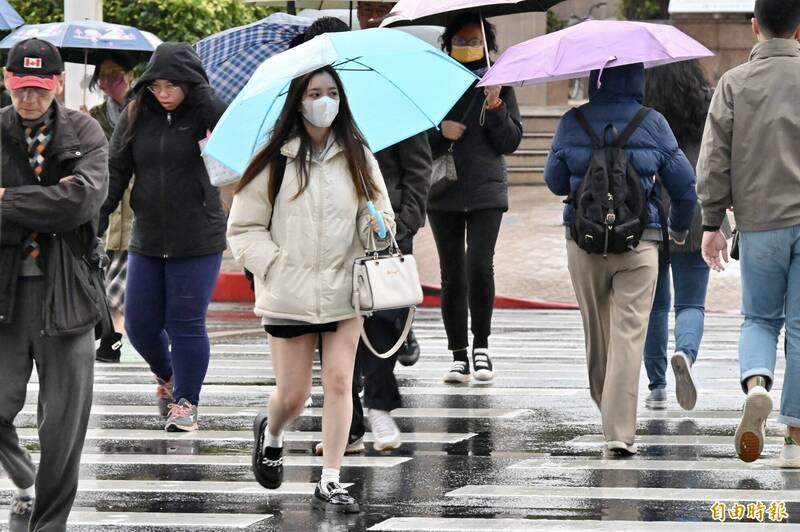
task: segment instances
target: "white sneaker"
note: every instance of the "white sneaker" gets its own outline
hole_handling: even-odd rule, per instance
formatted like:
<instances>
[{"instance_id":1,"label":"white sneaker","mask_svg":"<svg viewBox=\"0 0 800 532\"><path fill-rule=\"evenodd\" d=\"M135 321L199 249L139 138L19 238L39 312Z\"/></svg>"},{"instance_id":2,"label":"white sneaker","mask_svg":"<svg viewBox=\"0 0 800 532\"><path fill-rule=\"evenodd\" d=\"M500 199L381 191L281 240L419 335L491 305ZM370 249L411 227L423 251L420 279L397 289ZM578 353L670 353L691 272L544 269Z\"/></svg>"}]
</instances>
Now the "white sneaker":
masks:
<instances>
[{"instance_id":1,"label":"white sneaker","mask_svg":"<svg viewBox=\"0 0 800 532\"><path fill-rule=\"evenodd\" d=\"M635 443L629 444L619 441L606 441L606 453L611 457L623 457L635 455L638 451L637 445Z\"/></svg>"},{"instance_id":2,"label":"white sneaker","mask_svg":"<svg viewBox=\"0 0 800 532\"><path fill-rule=\"evenodd\" d=\"M743 410L742 417L735 434L735 449L740 459L745 462L752 462L759 458L764 447L766 421L772 410L772 401L768 391L763 386L754 386L748 393Z\"/></svg>"},{"instance_id":3,"label":"white sneaker","mask_svg":"<svg viewBox=\"0 0 800 532\"><path fill-rule=\"evenodd\" d=\"M444 383L451 384L465 384L470 382L471 378L469 361L454 360L449 371L444 375Z\"/></svg>"},{"instance_id":4,"label":"white sneaker","mask_svg":"<svg viewBox=\"0 0 800 532\"><path fill-rule=\"evenodd\" d=\"M358 438L352 441L348 440L348 443L345 450L345 455L349 455L360 454L365 452L365 447L363 442L363 438ZM318 456L323 456L324 452L323 444L324 443L320 442L315 445L315 454Z\"/></svg>"},{"instance_id":5,"label":"white sneaker","mask_svg":"<svg viewBox=\"0 0 800 532\"><path fill-rule=\"evenodd\" d=\"M697 391L692 371L692 362L686 354L678 350L671 358L671 364L676 380L676 397L679 404L684 410L690 410L694 409L697 399Z\"/></svg>"},{"instance_id":6,"label":"white sneaker","mask_svg":"<svg viewBox=\"0 0 800 532\"><path fill-rule=\"evenodd\" d=\"M401 445L401 433L396 423L389 412L375 409L368 409L367 414L369 422L374 438L373 446L376 451L386 451L398 449Z\"/></svg>"},{"instance_id":7,"label":"white sneaker","mask_svg":"<svg viewBox=\"0 0 800 532\"><path fill-rule=\"evenodd\" d=\"M780 455L778 465L781 468L800 469L800 446L787 434L784 439L784 443Z\"/></svg>"}]
</instances>

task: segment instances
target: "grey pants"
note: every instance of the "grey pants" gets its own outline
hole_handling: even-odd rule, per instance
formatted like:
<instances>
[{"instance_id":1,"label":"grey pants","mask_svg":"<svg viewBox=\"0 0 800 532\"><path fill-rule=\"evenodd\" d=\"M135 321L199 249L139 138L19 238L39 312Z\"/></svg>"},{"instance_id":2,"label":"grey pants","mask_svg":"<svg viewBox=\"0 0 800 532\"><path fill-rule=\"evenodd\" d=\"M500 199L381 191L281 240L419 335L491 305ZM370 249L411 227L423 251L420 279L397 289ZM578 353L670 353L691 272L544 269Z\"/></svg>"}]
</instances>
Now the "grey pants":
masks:
<instances>
[{"instance_id":1,"label":"grey pants","mask_svg":"<svg viewBox=\"0 0 800 532\"><path fill-rule=\"evenodd\" d=\"M80 462L92 401L94 358L94 340L93 331L77 335L58 337L41 337L45 283L38 280L26 280L19 283L16 299L13 324L0 325L0 455L0 461L17 488L25 489L35 484L36 497L30 525L30 532L63 532L77 491ZM38 428L41 455L38 474L28 453L20 446L13 420L25 404L26 388L35 362L39 379Z\"/></svg>"},{"instance_id":2,"label":"grey pants","mask_svg":"<svg viewBox=\"0 0 800 532\"><path fill-rule=\"evenodd\" d=\"M603 430L606 441L618 441L629 445L634 444L640 369L658 273L658 246L656 242L642 241L636 249L624 254L610 255L606 258L599 255L590 255L581 249L571 239L567 243L568 266L583 322L591 397L601 411Z\"/></svg>"}]
</instances>

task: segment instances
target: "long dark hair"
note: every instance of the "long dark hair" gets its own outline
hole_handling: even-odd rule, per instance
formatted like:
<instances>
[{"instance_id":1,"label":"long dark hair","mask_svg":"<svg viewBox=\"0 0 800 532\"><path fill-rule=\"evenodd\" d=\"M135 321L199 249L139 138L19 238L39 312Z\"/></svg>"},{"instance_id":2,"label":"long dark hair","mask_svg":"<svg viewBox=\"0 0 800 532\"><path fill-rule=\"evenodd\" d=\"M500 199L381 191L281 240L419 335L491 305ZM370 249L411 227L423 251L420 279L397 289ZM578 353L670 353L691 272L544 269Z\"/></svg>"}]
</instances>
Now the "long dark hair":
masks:
<instances>
[{"instance_id":1,"label":"long dark hair","mask_svg":"<svg viewBox=\"0 0 800 532\"><path fill-rule=\"evenodd\" d=\"M364 198L361 182L362 176L365 181L371 198L377 197L379 191L370 174L364 147L367 143L354 120L339 76L331 66L327 66L293 80L289 88L285 104L272 132L270 140L252 159L237 186L236 193L240 192L261 172L269 166L271 168L268 187L268 198L274 206L282 176L275 176L276 161L285 142L294 137L300 137L300 146L295 163L298 167L300 187L295 198L301 194L308 186L310 158L313 143L304 125L301 110L302 101L309 83L314 76L324 73L331 75L339 90L339 111L331 127L337 141L342 147L348 162L349 170L359 198Z\"/></svg>"},{"instance_id":2,"label":"long dark hair","mask_svg":"<svg viewBox=\"0 0 800 532\"><path fill-rule=\"evenodd\" d=\"M655 109L665 116L680 145L693 144L701 141L709 105L711 92L699 62L694 60L670 64L646 70L646 93L644 104Z\"/></svg>"}]
</instances>

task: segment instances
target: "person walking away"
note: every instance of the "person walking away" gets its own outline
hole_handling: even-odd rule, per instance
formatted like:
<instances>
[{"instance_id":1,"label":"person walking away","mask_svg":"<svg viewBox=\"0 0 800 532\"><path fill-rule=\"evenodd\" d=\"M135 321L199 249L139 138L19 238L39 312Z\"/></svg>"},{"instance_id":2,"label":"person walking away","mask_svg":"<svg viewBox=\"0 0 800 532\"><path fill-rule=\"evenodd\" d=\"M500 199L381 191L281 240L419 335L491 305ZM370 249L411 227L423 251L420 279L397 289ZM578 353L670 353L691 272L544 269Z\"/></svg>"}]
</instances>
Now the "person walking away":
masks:
<instances>
[{"instance_id":1,"label":"person walking away","mask_svg":"<svg viewBox=\"0 0 800 532\"><path fill-rule=\"evenodd\" d=\"M429 198L428 216L439 256L442 284L442 316L453 361L451 368L444 377L444 383L468 383L471 378L467 329L469 311L473 336L472 347L472 373L477 381L492 381L495 374L489 351L489 342L495 295L493 257L503 215L508 208L508 192L507 173L504 156L517 150L523 135L520 114L512 87L473 87L464 94L438 128L428 131L434 160L452 151L458 180L439 196ZM484 19L486 44L481 29L481 20L479 15L469 13L455 16L446 28L442 38L442 49L480 77L488 66L483 50L497 51L495 27Z\"/></svg>"},{"instance_id":2,"label":"person walking away","mask_svg":"<svg viewBox=\"0 0 800 532\"><path fill-rule=\"evenodd\" d=\"M703 220L702 254L713 270L722 271L727 257L727 242L720 229L728 208L733 207L740 236L740 257L743 323L739 343L740 379L746 397L741 419L733 442L739 458L748 463L756 460L763 450L766 421L773 408L769 392L773 384L778 339L782 326L786 326L786 369L784 375L779 422L787 426L785 442L780 455L782 467L800 467L800 334L800 205L796 200L800 187L800 154L794 146L800 133L800 114L797 107L797 95L800 85L800 0L756 0L752 27L758 39L748 62L724 73L711 102L697 168Z\"/></svg>"},{"instance_id":3,"label":"person walking away","mask_svg":"<svg viewBox=\"0 0 800 532\"><path fill-rule=\"evenodd\" d=\"M560 121L548 158L545 170L546 185L555 195L568 196L563 219L566 227L568 267L580 310L584 329L591 396L601 413L606 449L611 456L634 454L638 385L646 332L658 274L658 246L666 231L676 243L682 243L687 236L696 200L694 173L662 114L641 106L645 88L644 68L642 64L633 64L604 70L599 84L600 71L593 71L590 77L590 102L569 112ZM609 253L589 253L590 239L578 231L575 204L580 205L581 212L592 207L583 204L587 196L581 189L584 180L594 176L598 159L594 155L597 145L625 148L617 157L627 157L629 164L626 197L635 198L638 190L644 202L633 210L633 203L627 204L632 211L631 218L638 218L644 226L637 245L627 244ZM661 226L660 201L654 177L657 173L671 199L668 227ZM616 130L610 139L609 126Z\"/></svg>"},{"instance_id":4,"label":"person walking away","mask_svg":"<svg viewBox=\"0 0 800 532\"><path fill-rule=\"evenodd\" d=\"M13 532L64 532L77 490L81 456L92 400L94 353L94 328L100 317L95 299L103 295L87 291L90 273L86 259L95 246L95 223L108 187L108 143L99 125L89 116L63 107L55 101L64 66L58 49L44 40L28 39L19 42L9 51L4 74L13 104L0 111L0 124L3 159L0 177L0 396L0 462L14 485L8 528ZM27 451L20 446L14 420L25 404L26 389L35 363L38 375L38 440L41 455L37 470Z\"/></svg>"},{"instance_id":5,"label":"person walking away","mask_svg":"<svg viewBox=\"0 0 800 532\"><path fill-rule=\"evenodd\" d=\"M365 187L392 232L395 226L389 196L378 166L356 126L339 77L332 67L325 67L293 80L269 142L254 156L239 183L229 218L228 242L237 261L254 274L256 293L255 313L260 316L269 338L276 388L269 401L268 411L254 418L253 468L256 480L267 489L277 489L283 482L283 430L302 410L311 390L313 357L317 340L321 334L325 361L322 370L324 397L322 439L325 450L322 474L312 499L312 507L333 512L358 512L358 504L340 483L339 474L352 414L351 384L362 321L352 302L352 264L377 237L378 223L367 211Z\"/></svg>"},{"instance_id":6,"label":"person walking away","mask_svg":"<svg viewBox=\"0 0 800 532\"><path fill-rule=\"evenodd\" d=\"M145 71L133 90L134 97L120 118L111 141L109 194L101 213L101 230L107 229L109 215L116 210L135 175L130 201L136 219L129 246L125 304L125 328L132 344L147 362L157 381L157 398L161 415L167 417L165 431L192 431L198 428L198 408L202 384L209 364L210 346L206 325L206 315L225 247L225 215L218 190L210 184L198 143L215 125L226 107L211 88L199 57L190 45L183 43L163 43L155 51Z\"/></svg>"},{"instance_id":7,"label":"person walking away","mask_svg":"<svg viewBox=\"0 0 800 532\"><path fill-rule=\"evenodd\" d=\"M126 191L117 209L111 215L105 241L106 252L111 262L106 273L107 300L112 311L114 326L114 332L101 340L96 352L96 360L100 362L115 363L120 361L124 324L124 297L127 268L127 253L133 221L133 212L130 206L131 184ZM89 114L98 121L110 142L117 123L129 99L130 89L133 85L135 61L128 55L120 52L112 52L99 59L89 85L91 91L99 87L106 97L104 102L90 109Z\"/></svg>"},{"instance_id":8,"label":"person walking away","mask_svg":"<svg viewBox=\"0 0 800 532\"><path fill-rule=\"evenodd\" d=\"M670 275L675 293L675 351L670 360L676 382L675 392L679 405L686 410L693 410L697 399L697 389L692 370L697 359L704 328L705 302L710 269L703 259L701 251L702 231L701 209L696 207L690 231L684 246L670 242L667 254L662 246L655 296L644 349L644 361L649 381L650 393L645 401L646 408L657 410L667 407L666 379L668 332L668 318L671 302ZM664 115L680 147L694 168L697 162L703 130L713 89L709 87L699 62L695 60L670 64L646 70L646 92L644 104ZM662 194L663 212L669 212L669 196ZM731 231L727 216L723 221L723 229L728 237Z\"/></svg>"}]
</instances>

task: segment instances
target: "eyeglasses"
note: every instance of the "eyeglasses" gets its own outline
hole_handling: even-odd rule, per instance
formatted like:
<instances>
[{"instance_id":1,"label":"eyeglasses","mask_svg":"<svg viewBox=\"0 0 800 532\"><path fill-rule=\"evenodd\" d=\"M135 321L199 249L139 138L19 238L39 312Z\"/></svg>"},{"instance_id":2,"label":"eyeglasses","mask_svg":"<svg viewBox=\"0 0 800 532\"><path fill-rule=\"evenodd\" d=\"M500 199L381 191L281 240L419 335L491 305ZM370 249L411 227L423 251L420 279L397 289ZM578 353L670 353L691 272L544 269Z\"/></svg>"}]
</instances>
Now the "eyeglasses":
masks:
<instances>
[{"instance_id":1,"label":"eyeglasses","mask_svg":"<svg viewBox=\"0 0 800 532\"><path fill-rule=\"evenodd\" d=\"M164 85L158 85L154 83L147 86L148 90L155 95L157 95L163 92L170 96L174 95L176 91L180 88L179 86L171 83Z\"/></svg>"},{"instance_id":2,"label":"eyeglasses","mask_svg":"<svg viewBox=\"0 0 800 532\"><path fill-rule=\"evenodd\" d=\"M469 40L466 40L457 35L452 38L452 45L456 46L475 47L482 47L484 44L481 39L474 38Z\"/></svg>"}]
</instances>

